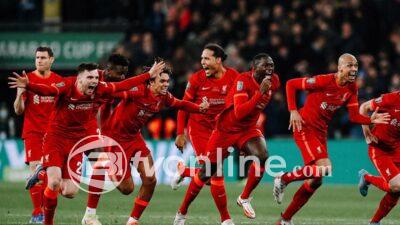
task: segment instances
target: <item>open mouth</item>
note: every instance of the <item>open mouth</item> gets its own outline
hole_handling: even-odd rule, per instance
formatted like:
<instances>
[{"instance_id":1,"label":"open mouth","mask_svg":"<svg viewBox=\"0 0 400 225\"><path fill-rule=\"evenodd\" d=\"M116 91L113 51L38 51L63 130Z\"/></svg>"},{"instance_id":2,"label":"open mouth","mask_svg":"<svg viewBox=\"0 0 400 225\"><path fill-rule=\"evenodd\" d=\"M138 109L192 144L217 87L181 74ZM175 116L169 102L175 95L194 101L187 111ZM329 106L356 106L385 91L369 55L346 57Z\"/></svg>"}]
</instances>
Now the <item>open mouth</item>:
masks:
<instances>
[{"instance_id":1,"label":"open mouth","mask_svg":"<svg viewBox=\"0 0 400 225\"><path fill-rule=\"evenodd\" d=\"M95 89L96 85L89 85L88 88L89 90L93 91Z\"/></svg>"}]
</instances>

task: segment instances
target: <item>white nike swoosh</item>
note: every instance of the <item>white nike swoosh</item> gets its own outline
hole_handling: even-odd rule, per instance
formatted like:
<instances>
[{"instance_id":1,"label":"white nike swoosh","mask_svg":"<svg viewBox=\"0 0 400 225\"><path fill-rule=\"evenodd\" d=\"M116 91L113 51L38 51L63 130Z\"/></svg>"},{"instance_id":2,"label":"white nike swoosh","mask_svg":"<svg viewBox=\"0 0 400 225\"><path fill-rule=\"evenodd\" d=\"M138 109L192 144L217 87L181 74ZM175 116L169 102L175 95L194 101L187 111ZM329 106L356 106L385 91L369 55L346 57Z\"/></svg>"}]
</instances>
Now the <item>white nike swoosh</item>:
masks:
<instances>
[{"instance_id":1,"label":"white nike swoosh","mask_svg":"<svg viewBox=\"0 0 400 225\"><path fill-rule=\"evenodd\" d=\"M203 87L202 90L206 90L210 89L210 87Z\"/></svg>"},{"instance_id":2,"label":"white nike swoosh","mask_svg":"<svg viewBox=\"0 0 400 225\"><path fill-rule=\"evenodd\" d=\"M326 96L333 96L335 94L327 93L326 92Z\"/></svg>"}]
</instances>

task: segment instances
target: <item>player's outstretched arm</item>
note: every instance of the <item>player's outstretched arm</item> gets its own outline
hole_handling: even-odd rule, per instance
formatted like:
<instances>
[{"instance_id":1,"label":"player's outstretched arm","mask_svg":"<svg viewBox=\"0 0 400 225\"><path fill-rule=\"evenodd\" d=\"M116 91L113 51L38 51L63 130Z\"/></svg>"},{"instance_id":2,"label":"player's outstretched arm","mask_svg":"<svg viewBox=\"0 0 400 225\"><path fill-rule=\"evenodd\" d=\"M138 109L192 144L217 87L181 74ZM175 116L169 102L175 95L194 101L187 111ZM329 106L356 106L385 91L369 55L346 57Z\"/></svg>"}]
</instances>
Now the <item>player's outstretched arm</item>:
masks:
<instances>
[{"instance_id":1,"label":"player's outstretched arm","mask_svg":"<svg viewBox=\"0 0 400 225\"><path fill-rule=\"evenodd\" d=\"M202 103L198 105L192 102L184 100L175 99L171 105L170 106L176 109L178 109L191 113L204 113L208 110L209 106L209 104L207 101L203 101Z\"/></svg>"},{"instance_id":2,"label":"player's outstretched arm","mask_svg":"<svg viewBox=\"0 0 400 225\"><path fill-rule=\"evenodd\" d=\"M112 89L111 88L111 93L123 91L127 91L132 88L139 85L144 84L144 82L151 78L154 78L161 73L165 66L165 62L155 62L149 71L149 72L140 75L118 82L108 83L111 85Z\"/></svg>"},{"instance_id":3,"label":"player's outstretched arm","mask_svg":"<svg viewBox=\"0 0 400 225\"><path fill-rule=\"evenodd\" d=\"M25 73L25 76L21 76L15 72L13 73L15 77L8 77L9 81L8 85L9 84L10 88L24 88L42 96L55 96L59 94L60 92L59 88L55 86L51 86L43 84L39 84L31 83ZM65 86L65 83L61 82L63 87Z\"/></svg>"}]
</instances>

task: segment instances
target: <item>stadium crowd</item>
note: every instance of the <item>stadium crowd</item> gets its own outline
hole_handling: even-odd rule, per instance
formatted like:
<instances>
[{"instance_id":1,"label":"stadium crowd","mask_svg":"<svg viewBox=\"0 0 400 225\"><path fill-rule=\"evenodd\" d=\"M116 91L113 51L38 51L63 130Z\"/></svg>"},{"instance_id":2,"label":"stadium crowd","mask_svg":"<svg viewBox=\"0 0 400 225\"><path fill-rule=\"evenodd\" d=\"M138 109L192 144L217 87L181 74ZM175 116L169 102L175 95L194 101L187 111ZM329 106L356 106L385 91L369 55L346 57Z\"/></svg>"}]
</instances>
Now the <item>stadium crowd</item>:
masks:
<instances>
[{"instance_id":1,"label":"stadium crowd","mask_svg":"<svg viewBox=\"0 0 400 225\"><path fill-rule=\"evenodd\" d=\"M68 7L78 11L93 1L68 1L63 13L63 21L68 22L93 21L112 23L125 21L131 24L124 38L116 48L115 52L123 54L131 60L130 71L135 74L158 55L173 65L174 80L170 91L177 97L183 96L188 76L200 68L200 53L206 43L213 42L221 44L225 49L228 55L225 65L233 67L242 72L248 70L250 58L260 52L268 52L275 61L277 71L283 84L291 78L336 71L336 60L341 53L348 52L356 55L360 64L358 79L360 102L378 96L384 92L400 90L400 16L398 12L400 5L398 1L362 0L340 1L329 0L307 1L296 0L290 1L243 0L235 1L214 0L208 1L191 0L161 1L124 1L120 0L102 4L94 4L94 13L73 17ZM284 87L283 87L266 110L265 132L267 136L285 136L291 132L287 129L289 115L286 104ZM360 126L349 123L347 115L343 110L340 117L332 122L330 137L362 137ZM14 121L3 117L14 117L10 108L8 113L5 104L0 106L0 134L11 136L15 135ZM162 119L176 117L169 112L165 112ZM80 3L79 9L73 7ZM303 95L299 101L304 100Z\"/></svg>"}]
</instances>

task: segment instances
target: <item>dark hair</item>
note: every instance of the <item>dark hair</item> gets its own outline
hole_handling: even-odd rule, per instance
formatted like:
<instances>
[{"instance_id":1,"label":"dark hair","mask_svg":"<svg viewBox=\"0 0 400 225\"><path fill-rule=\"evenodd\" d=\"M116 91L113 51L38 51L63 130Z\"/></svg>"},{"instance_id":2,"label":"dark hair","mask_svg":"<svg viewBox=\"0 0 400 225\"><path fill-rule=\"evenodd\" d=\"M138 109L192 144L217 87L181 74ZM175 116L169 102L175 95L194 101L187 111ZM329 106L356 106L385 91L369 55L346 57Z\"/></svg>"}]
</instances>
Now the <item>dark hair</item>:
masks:
<instances>
[{"instance_id":1,"label":"dark hair","mask_svg":"<svg viewBox=\"0 0 400 225\"><path fill-rule=\"evenodd\" d=\"M257 54L257 55L253 57L252 62L253 63L251 63L253 67L255 66L258 61L262 59L266 59L270 58L270 55L269 55L265 53L261 53Z\"/></svg>"},{"instance_id":2,"label":"dark hair","mask_svg":"<svg viewBox=\"0 0 400 225\"><path fill-rule=\"evenodd\" d=\"M167 64L166 64L164 68L161 72L161 73L159 74L164 73L168 74L171 78L172 74L172 69L171 65ZM144 66L142 69L143 73L144 73L148 72L151 68L150 66ZM160 57L156 57L155 60L157 62L165 61ZM146 81L146 84L149 84L150 82L155 80L155 76L154 78L151 78Z\"/></svg>"},{"instance_id":3,"label":"dark hair","mask_svg":"<svg viewBox=\"0 0 400 225\"><path fill-rule=\"evenodd\" d=\"M51 48L49 47L44 46L40 46L36 49L35 53L40 52L47 52L50 57L53 57L54 55L54 54Z\"/></svg>"},{"instance_id":4,"label":"dark hair","mask_svg":"<svg viewBox=\"0 0 400 225\"><path fill-rule=\"evenodd\" d=\"M214 43L210 43L208 44L203 48L206 49L213 51L213 56L217 58L221 58L222 61L225 61L227 57L227 55L224 50L220 45Z\"/></svg>"},{"instance_id":5,"label":"dark hair","mask_svg":"<svg viewBox=\"0 0 400 225\"><path fill-rule=\"evenodd\" d=\"M120 54L111 54L108 59L108 63L119 66L129 66L129 60L124 56Z\"/></svg>"},{"instance_id":6,"label":"dark hair","mask_svg":"<svg viewBox=\"0 0 400 225\"><path fill-rule=\"evenodd\" d=\"M77 68L78 73L80 73L86 70L88 71L92 71L93 70L98 69L98 64L94 63L81 63Z\"/></svg>"}]
</instances>

